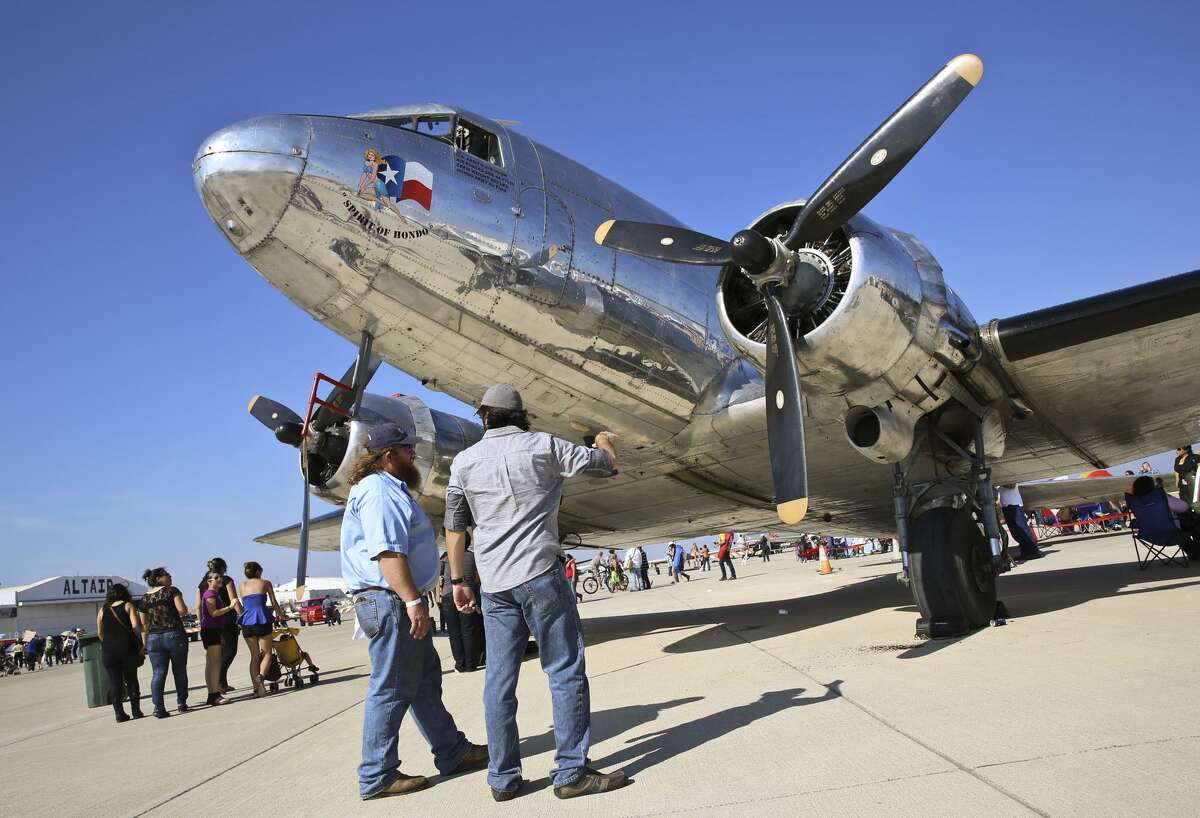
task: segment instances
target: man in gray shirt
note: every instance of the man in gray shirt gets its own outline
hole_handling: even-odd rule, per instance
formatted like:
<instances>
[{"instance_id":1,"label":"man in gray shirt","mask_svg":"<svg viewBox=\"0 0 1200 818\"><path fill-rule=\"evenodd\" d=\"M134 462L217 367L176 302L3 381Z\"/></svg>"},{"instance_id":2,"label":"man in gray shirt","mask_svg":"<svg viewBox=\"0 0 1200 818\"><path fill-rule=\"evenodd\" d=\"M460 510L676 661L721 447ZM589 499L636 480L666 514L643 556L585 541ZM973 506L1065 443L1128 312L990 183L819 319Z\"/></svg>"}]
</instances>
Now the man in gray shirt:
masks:
<instances>
[{"instance_id":1,"label":"man in gray shirt","mask_svg":"<svg viewBox=\"0 0 1200 818\"><path fill-rule=\"evenodd\" d=\"M590 700L584 660L584 644L574 593L562 570L557 516L565 478L581 475L608 477L616 473L617 457L611 432L599 432L591 449L546 434L531 432L520 394L511 385L501 384L488 389L477 411L486 429L482 440L455 456L446 493L447 548L454 599L459 611L469 613L476 608L475 593L464 581L466 530L473 523L475 563L481 585L487 659L484 698L490 757L488 781L495 801L506 801L516 796L522 785L515 694L521 662L530 635L538 642L540 663L548 678L552 700L556 753L552 778L556 797L567 798L609 791L630 783L623 772L603 774L587 766L590 741Z\"/></svg>"}]
</instances>

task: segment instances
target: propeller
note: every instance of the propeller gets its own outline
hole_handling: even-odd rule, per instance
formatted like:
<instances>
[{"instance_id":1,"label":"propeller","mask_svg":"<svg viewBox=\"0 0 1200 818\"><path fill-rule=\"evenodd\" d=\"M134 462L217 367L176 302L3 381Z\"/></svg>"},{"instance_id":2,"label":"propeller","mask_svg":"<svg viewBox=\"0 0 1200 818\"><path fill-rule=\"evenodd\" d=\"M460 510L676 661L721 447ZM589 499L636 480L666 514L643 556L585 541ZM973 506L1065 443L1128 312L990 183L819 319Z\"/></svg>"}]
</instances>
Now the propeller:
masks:
<instances>
[{"instance_id":1,"label":"propeller","mask_svg":"<svg viewBox=\"0 0 1200 818\"><path fill-rule=\"evenodd\" d=\"M601 246L647 258L689 265L737 265L763 295L768 313L766 380L768 437L777 510L784 524L798 524L807 513L808 499L801 384L795 358L795 344L787 316L804 316L820 305L829 273L799 251L805 243L824 238L851 219L897 175L977 85L983 74L982 60L970 53L953 58L861 143L807 200L783 239L763 235L753 230L741 230L728 241L679 227L617 220L606 221L597 228L594 240ZM785 289L787 312L779 300Z\"/></svg>"},{"instance_id":2,"label":"propeller","mask_svg":"<svg viewBox=\"0 0 1200 818\"><path fill-rule=\"evenodd\" d=\"M248 411L255 419L274 432L276 438L281 442L300 449L303 492L301 524L298 549L296 579L296 599L302 597L306 579L310 517L309 445L302 445L310 433L323 431L345 414L356 415L363 391L383 361L372 352L373 336L363 331L358 356L340 380L341 384L349 385L349 390L336 385L323 400L337 409L323 404L311 417L306 430L302 418L291 409L272 399L256 395L249 402Z\"/></svg>"}]
</instances>

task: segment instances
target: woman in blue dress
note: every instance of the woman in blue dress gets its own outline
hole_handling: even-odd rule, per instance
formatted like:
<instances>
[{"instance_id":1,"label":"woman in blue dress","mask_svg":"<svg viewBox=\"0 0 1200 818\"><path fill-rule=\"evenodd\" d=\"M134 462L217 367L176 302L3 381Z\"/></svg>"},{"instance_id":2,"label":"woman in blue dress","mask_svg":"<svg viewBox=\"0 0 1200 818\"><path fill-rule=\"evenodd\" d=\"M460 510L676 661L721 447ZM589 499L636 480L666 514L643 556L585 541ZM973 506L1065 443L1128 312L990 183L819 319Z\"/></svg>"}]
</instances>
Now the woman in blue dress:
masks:
<instances>
[{"instance_id":1,"label":"woman in blue dress","mask_svg":"<svg viewBox=\"0 0 1200 818\"><path fill-rule=\"evenodd\" d=\"M357 195L361 198L374 203L374 209L378 211L386 207L405 222L409 221L397 206L395 202L388 194L386 181L380 176L380 165L390 169L390 166L375 148L368 148L364 151L362 170L358 184Z\"/></svg>"},{"instance_id":2,"label":"woman in blue dress","mask_svg":"<svg viewBox=\"0 0 1200 818\"><path fill-rule=\"evenodd\" d=\"M250 651L250 674L255 697L266 696L266 688L262 680L263 673L269 668L272 652L272 641L273 625L276 620L285 621L281 608L276 600L272 583L262 578L262 566L254 561L244 563L244 572L247 579L241 584L240 597L243 609L237 620Z\"/></svg>"}]
</instances>

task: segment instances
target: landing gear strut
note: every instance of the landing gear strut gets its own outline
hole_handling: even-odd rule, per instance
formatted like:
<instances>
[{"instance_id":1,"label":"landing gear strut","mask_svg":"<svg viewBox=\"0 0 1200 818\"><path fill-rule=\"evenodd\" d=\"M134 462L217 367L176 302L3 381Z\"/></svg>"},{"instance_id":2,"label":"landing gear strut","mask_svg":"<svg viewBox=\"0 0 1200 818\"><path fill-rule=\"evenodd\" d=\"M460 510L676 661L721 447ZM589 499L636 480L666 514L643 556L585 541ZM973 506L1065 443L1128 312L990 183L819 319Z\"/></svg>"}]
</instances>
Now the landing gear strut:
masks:
<instances>
[{"instance_id":1,"label":"landing gear strut","mask_svg":"<svg viewBox=\"0 0 1200 818\"><path fill-rule=\"evenodd\" d=\"M943 478L942 482L929 485L912 501L911 507L923 510L909 514L908 524L900 529L907 537L907 573L920 616L917 623L917 635L932 638L958 636L988 625L997 612L996 576L1009 568L996 510L991 471L985 456L982 426L976 421L974 432L974 451L965 450L934 427L931 433L972 465L969 475ZM895 489L897 517L901 513L903 495L913 495L901 471L897 468Z\"/></svg>"}]
</instances>

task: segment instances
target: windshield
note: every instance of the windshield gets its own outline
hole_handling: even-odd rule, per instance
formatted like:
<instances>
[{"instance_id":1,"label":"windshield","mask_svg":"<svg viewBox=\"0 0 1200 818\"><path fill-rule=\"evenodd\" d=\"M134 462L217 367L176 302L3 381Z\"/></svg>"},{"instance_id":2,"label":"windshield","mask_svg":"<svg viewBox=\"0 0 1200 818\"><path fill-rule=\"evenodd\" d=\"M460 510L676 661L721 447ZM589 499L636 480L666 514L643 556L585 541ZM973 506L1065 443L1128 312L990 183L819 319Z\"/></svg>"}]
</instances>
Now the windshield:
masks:
<instances>
[{"instance_id":1,"label":"windshield","mask_svg":"<svg viewBox=\"0 0 1200 818\"><path fill-rule=\"evenodd\" d=\"M386 117L372 118L365 120L415 132L424 136L428 136L449 142L453 129L453 114L431 114L399 117Z\"/></svg>"}]
</instances>

